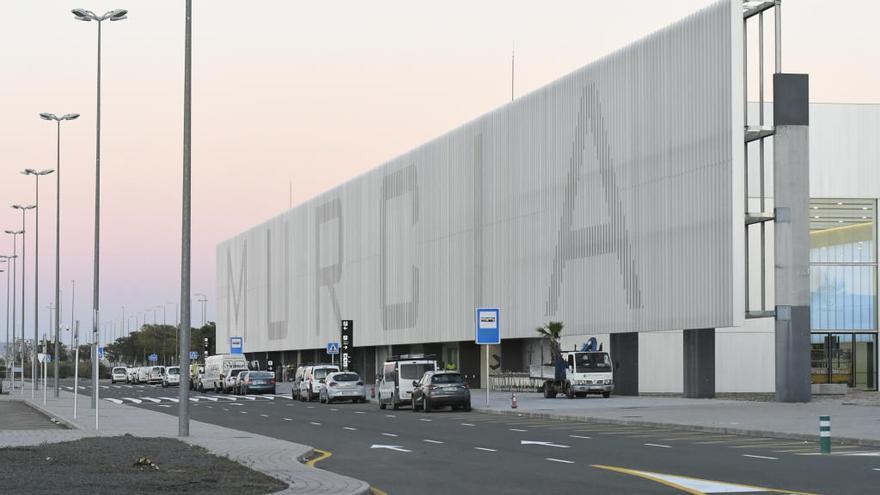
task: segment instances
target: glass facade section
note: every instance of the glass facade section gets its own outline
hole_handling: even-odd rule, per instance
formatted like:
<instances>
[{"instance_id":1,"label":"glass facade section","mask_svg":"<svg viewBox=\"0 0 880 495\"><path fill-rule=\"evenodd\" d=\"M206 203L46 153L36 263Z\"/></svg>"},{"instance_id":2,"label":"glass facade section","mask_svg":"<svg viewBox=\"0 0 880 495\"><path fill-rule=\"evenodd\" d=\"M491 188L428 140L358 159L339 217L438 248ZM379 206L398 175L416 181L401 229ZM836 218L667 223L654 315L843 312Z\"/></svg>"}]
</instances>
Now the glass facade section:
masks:
<instances>
[{"instance_id":1,"label":"glass facade section","mask_svg":"<svg viewBox=\"0 0 880 495\"><path fill-rule=\"evenodd\" d=\"M877 304L876 211L874 200L812 199L811 204L810 258L811 264L811 317L813 330L875 330L877 326Z\"/></svg>"},{"instance_id":2,"label":"glass facade section","mask_svg":"<svg viewBox=\"0 0 880 495\"><path fill-rule=\"evenodd\" d=\"M812 199L810 209L810 243L811 311L811 363L813 383L846 383L849 387L877 390L877 260L876 201L864 199Z\"/></svg>"}]
</instances>

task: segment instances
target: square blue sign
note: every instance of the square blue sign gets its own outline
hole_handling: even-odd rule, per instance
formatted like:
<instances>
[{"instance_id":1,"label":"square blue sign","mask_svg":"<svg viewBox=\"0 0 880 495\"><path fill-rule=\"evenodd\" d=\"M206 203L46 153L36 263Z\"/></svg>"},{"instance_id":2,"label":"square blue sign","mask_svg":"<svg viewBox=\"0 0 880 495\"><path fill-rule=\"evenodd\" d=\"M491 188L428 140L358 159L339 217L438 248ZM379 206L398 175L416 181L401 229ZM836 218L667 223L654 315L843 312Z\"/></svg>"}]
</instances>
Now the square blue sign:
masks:
<instances>
[{"instance_id":1,"label":"square blue sign","mask_svg":"<svg viewBox=\"0 0 880 495\"><path fill-rule=\"evenodd\" d=\"M477 345L490 344L500 344L501 339L500 334L500 310L497 308L477 308L475 312L475 322L476 336L475 341Z\"/></svg>"}]
</instances>

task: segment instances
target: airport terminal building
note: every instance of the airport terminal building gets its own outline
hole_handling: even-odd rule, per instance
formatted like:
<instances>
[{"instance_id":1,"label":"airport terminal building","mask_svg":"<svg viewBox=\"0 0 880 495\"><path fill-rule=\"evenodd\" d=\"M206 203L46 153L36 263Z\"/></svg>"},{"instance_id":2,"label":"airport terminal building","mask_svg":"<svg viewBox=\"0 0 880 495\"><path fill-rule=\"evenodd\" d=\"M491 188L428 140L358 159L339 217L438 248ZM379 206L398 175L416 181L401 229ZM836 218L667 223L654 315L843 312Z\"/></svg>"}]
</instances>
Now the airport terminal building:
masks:
<instances>
[{"instance_id":1,"label":"airport terminal building","mask_svg":"<svg viewBox=\"0 0 880 495\"><path fill-rule=\"evenodd\" d=\"M810 383L844 383L857 389L877 389L877 201L880 191L880 105L807 103L808 77L772 69L749 50L749 23L779 13L774 3L724 0L580 69L217 245L217 350L222 352L231 337L241 337L248 358L280 365L327 361L326 344L339 341L341 320L354 321L354 368L371 381L386 356L422 352L458 367L477 386L486 384L485 364L494 375L522 373L550 356L534 329L552 320L564 323L563 348L570 349L595 336L613 356L617 394L679 393L698 398L726 392L772 392L783 400L803 400ZM490 348L489 359L474 342L474 310L481 307L500 308L501 344ZM748 92L760 80L761 93Z\"/></svg>"}]
</instances>

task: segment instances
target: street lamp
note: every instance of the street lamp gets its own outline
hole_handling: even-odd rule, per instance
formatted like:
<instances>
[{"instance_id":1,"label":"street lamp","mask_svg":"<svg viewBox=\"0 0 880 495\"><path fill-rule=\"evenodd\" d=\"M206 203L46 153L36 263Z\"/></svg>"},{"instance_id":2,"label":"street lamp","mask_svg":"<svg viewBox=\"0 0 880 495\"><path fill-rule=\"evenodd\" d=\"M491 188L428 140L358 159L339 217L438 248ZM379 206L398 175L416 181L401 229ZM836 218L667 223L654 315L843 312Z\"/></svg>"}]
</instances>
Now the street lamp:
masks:
<instances>
[{"instance_id":1,"label":"street lamp","mask_svg":"<svg viewBox=\"0 0 880 495\"><path fill-rule=\"evenodd\" d=\"M13 236L13 243L14 247L12 256L7 256L7 259L12 259L13 263L12 292L13 292L12 303L12 313L11 317L12 327L12 352L13 364L12 387L13 392L15 387L14 376L15 348L15 343L16 304L17 296L16 292L17 270L17 236L23 234L23 231L5 230L4 232ZM7 329L9 325L9 307L7 307ZM8 295L8 290L7 293L7 306L9 306ZM23 388L23 372L21 376L22 386ZM22 363L22 371L23 369L23 361Z\"/></svg>"},{"instance_id":2,"label":"street lamp","mask_svg":"<svg viewBox=\"0 0 880 495\"><path fill-rule=\"evenodd\" d=\"M24 343L25 333L25 304L26 294L25 290L26 272L26 239L25 235L26 225L26 212L37 207L34 205L20 205L16 204L11 207L22 212L22 227L19 232L22 236L22 266L21 289L21 321L20 325L22 344L22 354L21 358L22 364L22 369L21 373L22 381L22 394L24 390L24 385L23 381L24 375L25 349ZM35 386L35 375L32 376L32 400L35 396L35 390L33 390L33 386Z\"/></svg>"},{"instance_id":3,"label":"street lamp","mask_svg":"<svg viewBox=\"0 0 880 495\"><path fill-rule=\"evenodd\" d=\"M96 21L98 25L97 52L96 143L96 161L94 244L93 303L93 330L95 345L92 350L92 362L97 363L97 339L99 315L99 250L100 228L100 167L101 145L100 137L101 123L101 37L103 21L108 20L112 22L126 20L128 11L123 9L116 9L99 16L86 9L77 8L71 11L77 20L87 22ZM91 395L91 408L96 409L99 389L98 378L98 366L93 366L93 390L96 392ZM98 426L98 417L96 413L96 430Z\"/></svg>"},{"instance_id":4,"label":"street lamp","mask_svg":"<svg viewBox=\"0 0 880 495\"><path fill-rule=\"evenodd\" d=\"M39 342L39 328L38 324L39 316L39 295L38 291L39 281L39 184L39 177L49 175L55 171L51 169L37 170L28 168L21 172L24 175L33 176L35 179L35 243L35 257L34 264L35 268L34 291L34 341ZM37 347L35 344L34 351L34 361L32 365L35 374L37 370L36 359L36 353Z\"/></svg>"},{"instance_id":5,"label":"street lamp","mask_svg":"<svg viewBox=\"0 0 880 495\"><path fill-rule=\"evenodd\" d=\"M60 142L61 122L67 120L76 120L80 115L76 113L69 113L59 117L51 113L40 113L40 117L45 120L56 122L56 219L55 296L56 301L61 301L60 288L60 201L61 180L60 157ZM59 342L60 334L60 304L56 304L54 316L55 320L54 328L56 345L55 344L54 369L54 395L57 399L60 393L59 374L59 362L60 362L57 342Z\"/></svg>"},{"instance_id":6,"label":"street lamp","mask_svg":"<svg viewBox=\"0 0 880 495\"><path fill-rule=\"evenodd\" d=\"M194 296L198 296L200 297L196 300L201 303L202 303L202 325L203 327L206 323L206 307L207 297L205 294L201 293L195 293Z\"/></svg>"},{"instance_id":7,"label":"street lamp","mask_svg":"<svg viewBox=\"0 0 880 495\"><path fill-rule=\"evenodd\" d=\"M15 264L7 261L13 257L5 255L0 255L2 262L7 263L6 274L7 281L6 294L6 347L5 351L6 355L6 361L7 369L9 368L10 358L10 339L9 341L10 334L9 329L10 315L9 311L10 307L10 267ZM11 383L14 390L14 350L12 351L13 365L13 373ZM13 332L12 341L12 345L14 349L14 334Z\"/></svg>"}]
</instances>

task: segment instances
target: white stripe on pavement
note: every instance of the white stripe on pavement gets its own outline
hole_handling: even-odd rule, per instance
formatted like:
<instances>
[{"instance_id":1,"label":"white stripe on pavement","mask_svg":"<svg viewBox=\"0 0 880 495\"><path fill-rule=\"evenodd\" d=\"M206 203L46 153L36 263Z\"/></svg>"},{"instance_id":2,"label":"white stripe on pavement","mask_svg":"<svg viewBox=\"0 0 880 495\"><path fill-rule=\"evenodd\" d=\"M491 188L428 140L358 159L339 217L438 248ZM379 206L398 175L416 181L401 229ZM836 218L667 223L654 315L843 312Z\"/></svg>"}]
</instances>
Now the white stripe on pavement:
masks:
<instances>
[{"instance_id":1,"label":"white stripe on pavement","mask_svg":"<svg viewBox=\"0 0 880 495\"><path fill-rule=\"evenodd\" d=\"M482 447L474 447L475 450L478 450L492 452L497 452L497 450L495 449L486 448Z\"/></svg>"},{"instance_id":2,"label":"white stripe on pavement","mask_svg":"<svg viewBox=\"0 0 880 495\"><path fill-rule=\"evenodd\" d=\"M756 455L744 454L741 456L745 457L758 459L771 460L778 460L778 458L774 457Z\"/></svg>"},{"instance_id":3,"label":"white stripe on pavement","mask_svg":"<svg viewBox=\"0 0 880 495\"><path fill-rule=\"evenodd\" d=\"M569 464L573 464L575 462L573 461L568 460L553 458L545 458L545 460L553 462Z\"/></svg>"},{"instance_id":4,"label":"white stripe on pavement","mask_svg":"<svg viewBox=\"0 0 880 495\"><path fill-rule=\"evenodd\" d=\"M129 401L136 404L140 404L143 402L139 399L137 399L128 397L124 397L121 399Z\"/></svg>"},{"instance_id":5,"label":"white stripe on pavement","mask_svg":"<svg viewBox=\"0 0 880 495\"><path fill-rule=\"evenodd\" d=\"M144 397L141 399L146 400L155 403L160 403L161 401L160 399L148 397Z\"/></svg>"},{"instance_id":6,"label":"white stripe on pavement","mask_svg":"<svg viewBox=\"0 0 880 495\"><path fill-rule=\"evenodd\" d=\"M177 398L165 397L159 397L159 399L171 401L171 402L178 403L179 401L179 399Z\"/></svg>"},{"instance_id":7,"label":"white stripe on pavement","mask_svg":"<svg viewBox=\"0 0 880 495\"><path fill-rule=\"evenodd\" d=\"M105 398L105 400L109 401L115 404L119 405L123 404L123 401L119 399L111 398Z\"/></svg>"},{"instance_id":8,"label":"white stripe on pavement","mask_svg":"<svg viewBox=\"0 0 880 495\"><path fill-rule=\"evenodd\" d=\"M651 447L664 448L673 448L669 445L659 444L650 443L646 443L643 445Z\"/></svg>"},{"instance_id":9,"label":"white stripe on pavement","mask_svg":"<svg viewBox=\"0 0 880 495\"><path fill-rule=\"evenodd\" d=\"M435 440L429 439L425 439L422 441L429 443L438 444L442 444L446 442Z\"/></svg>"}]
</instances>

